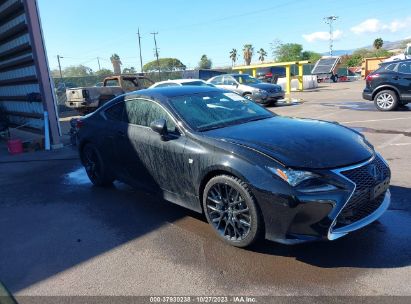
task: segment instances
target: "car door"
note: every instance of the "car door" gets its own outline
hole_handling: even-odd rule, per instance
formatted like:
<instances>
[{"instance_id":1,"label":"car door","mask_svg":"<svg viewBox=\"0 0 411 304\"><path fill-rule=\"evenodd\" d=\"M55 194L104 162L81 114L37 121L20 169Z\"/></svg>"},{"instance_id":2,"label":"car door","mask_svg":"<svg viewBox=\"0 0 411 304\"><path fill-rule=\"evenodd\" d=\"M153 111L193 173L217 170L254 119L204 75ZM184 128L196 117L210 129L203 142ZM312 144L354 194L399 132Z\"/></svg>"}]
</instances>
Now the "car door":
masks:
<instances>
[{"instance_id":1,"label":"car door","mask_svg":"<svg viewBox=\"0 0 411 304\"><path fill-rule=\"evenodd\" d=\"M401 100L402 99L406 101L411 101L411 62L403 62L399 64L397 69L398 73L398 87L400 91L401 96Z\"/></svg>"},{"instance_id":2,"label":"car door","mask_svg":"<svg viewBox=\"0 0 411 304\"><path fill-rule=\"evenodd\" d=\"M125 107L129 123L127 135L133 148L133 153L127 156L127 161L129 164L129 173L135 184L139 184L144 183L146 187L157 193L160 191L175 194L180 196L184 194L185 186L187 182L184 163L184 152L186 137L179 131L173 118L164 107L155 101L139 98L125 100ZM168 134L166 138L162 137L150 128L150 124L158 119L163 119L167 120ZM134 168L141 164L140 172L135 171Z\"/></svg>"},{"instance_id":3,"label":"car door","mask_svg":"<svg viewBox=\"0 0 411 304\"><path fill-rule=\"evenodd\" d=\"M226 89L227 90L232 91L241 95L242 93L239 85L235 78L229 75L225 75L224 77L223 75L223 83L222 88Z\"/></svg>"}]
</instances>

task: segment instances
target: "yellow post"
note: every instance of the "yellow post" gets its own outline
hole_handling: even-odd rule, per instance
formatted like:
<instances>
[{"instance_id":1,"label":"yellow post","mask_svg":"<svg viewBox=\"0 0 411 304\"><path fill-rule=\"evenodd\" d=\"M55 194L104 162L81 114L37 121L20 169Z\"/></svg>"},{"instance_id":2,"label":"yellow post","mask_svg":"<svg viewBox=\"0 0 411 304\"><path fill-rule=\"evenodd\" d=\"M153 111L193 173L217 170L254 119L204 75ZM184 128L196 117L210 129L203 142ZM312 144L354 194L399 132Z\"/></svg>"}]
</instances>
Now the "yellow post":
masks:
<instances>
[{"instance_id":1,"label":"yellow post","mask_svg":"<svg viewBox=\"0 0 411 304\"><path fill-rule=\"evenodd\" d=\"M299 90L302 91L304 90L303 81L303 65L299 63L298 66L299 75L298 76L299 86Z\"/></svg>"},{"instance_id":2,"label":"yellow post","mask_svg":"<svg viewBox=\"0 0 411 304\"><path fill-rule=\"evenodd\" d=\"M256 69L252 69L252 76L255 77L257 76L257 70Z\"/></svg>"},{"instance_id":3,"label":"yellow post","mask_svg":"<svg viewBox=\"0 0 411 304\"><path fill-rule=\"evenodd\" d=\"M286 94L290 94L291 92L291 76L290 67L292 66L288 65L287 65L285 66L286 70Z\"/></svg>"},{"instance_id":4,"label":"yellow post","mask_svg":"<svg viewBox=\"0 0 411 304\"><path fill-rule=\"evenodd\" d=\"M243 74L243 71L241 70L239 70L239 74Z\"/></svg>"}]
</instances>

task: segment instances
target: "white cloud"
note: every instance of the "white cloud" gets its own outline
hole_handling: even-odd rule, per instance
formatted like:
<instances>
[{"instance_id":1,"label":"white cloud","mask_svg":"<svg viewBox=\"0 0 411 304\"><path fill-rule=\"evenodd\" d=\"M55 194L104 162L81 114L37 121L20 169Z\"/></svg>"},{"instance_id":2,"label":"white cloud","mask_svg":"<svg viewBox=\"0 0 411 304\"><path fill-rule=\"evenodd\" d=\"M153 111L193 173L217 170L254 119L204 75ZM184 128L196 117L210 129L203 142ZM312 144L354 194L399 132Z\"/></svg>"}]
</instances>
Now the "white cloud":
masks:
<instances>
[{"instance_id":1,"label":"white cloud","mask_svg":"<svg viewBox=\"0 0 411 304\"><path fill-rule=\"evenodd\" d=\"M352 32L358 35L361 34L369 33L386 32L390 32L394 33L411 26L411 17L399 20L394 20L388 23L384 23L378 19L368 19L353 27L351 29Z\"/></svg>"},{"instance_id":2,"label":"white cloud","mask_svg":"<svg viewBox=\"0 0 411 304\"><path fill-rule=\"evenodd\" d=\"M330 35L329 32L314 32L310 34L306 34L302 35L304 39L308 42L323 41L327 41L330 39ZM342 37L343 33L342 31L338 30L337 30L333 32L333 38L334 40L338 40Z\"/></svg>"}]
</instances>

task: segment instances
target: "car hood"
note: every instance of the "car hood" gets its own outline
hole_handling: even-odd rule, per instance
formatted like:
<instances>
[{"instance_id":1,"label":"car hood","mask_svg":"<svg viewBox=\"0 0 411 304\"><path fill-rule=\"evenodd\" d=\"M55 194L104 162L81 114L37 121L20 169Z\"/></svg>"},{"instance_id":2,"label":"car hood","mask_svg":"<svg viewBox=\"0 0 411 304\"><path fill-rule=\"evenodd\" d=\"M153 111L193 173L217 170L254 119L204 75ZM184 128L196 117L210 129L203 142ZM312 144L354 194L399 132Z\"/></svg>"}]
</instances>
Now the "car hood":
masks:
<instances>
[{"instance_id":1,"label":"car hood","mask_svg":"<svg viewBox=\"0 0 411 304\"><path fill-rule=\"evenodd\" d=\"M347 166L364 161L372 157L374 153L373 147L366 141L362 135L352 130L334 123L314 120L289 118L280 116L276 117L208 131L203 134L208 137L248 147L259 151L275 159L288 167L300 168L323 169L335 168Z\"/></svg>"},{"instance_id":2,"label":"car hood","mask_svg":"<svg viewBox=\"0 0 411 304\"><path fill-rule=\"evenodd\" d=\"M275 84L263 83L256 83L254 84L246 84L246 86L248 86L259 89L263 90L270 91L274 89L275 90L281 90L281 86Z\"/></svg>"}]
</instances>

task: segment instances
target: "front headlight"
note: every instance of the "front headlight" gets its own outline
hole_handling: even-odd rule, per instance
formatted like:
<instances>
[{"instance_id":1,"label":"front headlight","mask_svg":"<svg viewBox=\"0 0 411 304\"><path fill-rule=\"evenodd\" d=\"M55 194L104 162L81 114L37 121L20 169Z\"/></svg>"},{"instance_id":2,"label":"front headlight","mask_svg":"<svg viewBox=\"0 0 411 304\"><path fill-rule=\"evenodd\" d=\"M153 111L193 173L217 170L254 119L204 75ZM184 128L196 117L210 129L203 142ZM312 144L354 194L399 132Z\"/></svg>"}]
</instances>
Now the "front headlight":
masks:
<instances>
[{"instance_id":1,"label":"front headlight","mask_svg":"<svg viewBox=\"0 0 411 304\"><path fill-rule=\"evenodd\" d=\"M269 167L268 169L273 173L285 181L290 185L296 188L299 192L307 193L322 192L332 191L338 189L337 187L322 180L319 175L308 171L303 171L288 169L282 169Z\"/></svg>"},{"instance_id":2,"label":"front headlight","mask_svg":"<svg viewBox=\"0 0 411 304\"><path fill-rule=\"evenodd\" d=\"M305 171L300 171L289 169L285 169L273 168L269 167L268 169L273 173L294 187L301 183L302 182L308 179L317 177L319 176L311 172Z\"/></svg>"}]
</instances>

